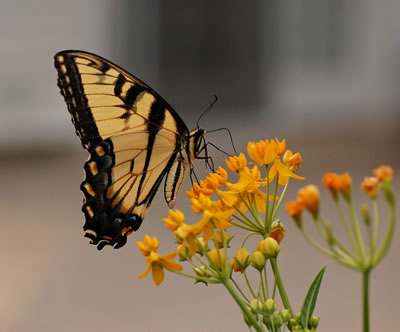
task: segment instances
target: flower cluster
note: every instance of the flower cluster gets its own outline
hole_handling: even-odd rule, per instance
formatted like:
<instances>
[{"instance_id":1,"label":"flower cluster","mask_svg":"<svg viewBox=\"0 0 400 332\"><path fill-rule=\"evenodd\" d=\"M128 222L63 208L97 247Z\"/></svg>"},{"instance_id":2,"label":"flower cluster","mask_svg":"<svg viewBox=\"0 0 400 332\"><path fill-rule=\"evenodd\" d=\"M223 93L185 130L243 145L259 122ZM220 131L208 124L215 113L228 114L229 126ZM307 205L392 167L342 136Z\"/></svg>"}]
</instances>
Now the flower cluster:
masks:
<instances>
[{"instance_id":1,"label":"flower cluster","mask_svg":"<svg viewBox=\"0 0 400 332\"><path fill-rule=\"evenodd\" d=\"M193 212L198 215L196 223L187 223L184 214L179 210L170 210L168 217L163 219L164 224L173 234L177 247L172 253L162 256L157 253L158 240L145 235L145 242L138 242L139 248L146 257L147 269L139 278L146 276L151 271L156 285L160 285L164 278L164 270L171 271L193 279L198 283L214 284L222 283L236 300L244 314L246 322L259 331L261 320L268 327L289 324L289 320L294 317L282 281L277 281L279 291L283 294L282 301L285 307L283 316L265 304L272 301L267 280L266 263L270 261L275 275L279 276L276 260L280 250L280 243L285 235L285 228L276 217L286 191L290 178L299 180L304 178L295 173L301 165L301 155L286 149L286 140L271 139L248 143L247 149L248 157L241 153L226 160L227 169L220 167L198 183L194 183L191 189L185 193L190 199ZM232 227L248 232L233 258L229 253L230 243L234 237L226 232ZM250 283L246 271L249 267L261 275L261 287L257 292ZM251 295L247 296L234 280L234 275L245 277ZM172 261L176 257L192 265L193 274L183 273L181 265ZM261 237L257 245L251 248L250 252L245 248L248 237L257 235ZM255 303L264 303L261 310L255 310Z\"/></svg>"},{"instance_id":2,"label":"flower cluster","mask_svg":"<svg viewBox=\"0 0 400 332\"><path fill-rule=\"evenodd\" d=\"M332 224L324 221L319 214L320 206L320 196L318 187L314 185L308 185L298 191L297 199L286 204L286 208L289 215L293 218L305 237L312 245L325 254L335 259L342 264L357 271L368 271L374 267L384 256L390 244L393 234L394 217L390 218L388 228L384 240L379 249L377 246L379 221L376 201L382 191L392 210L394 210L394 196L391 184L393 176L393 169L388 166L381 166L373 171L373 175L365 178L361 185L362 190L366 193L373 203L374 215L375 220L372 226L368 207L364 205L362 208L362 216L367 229L369 250L365 250L365 245L360 228L359 222L355 213L352 196L352 179L348 173L341 174L331 173L326 173L322 180L323 185L331 192L332 198L336 205L344 227L352 247L348 248L334 235ZM311 214L320 232L323 239L329 247L327 249L323 247L307 235L309 234L303 229L302 212L306 208ZM345 216L340 205L340 196L349 207L349 221Z\"/></svg>"}]
</instances>

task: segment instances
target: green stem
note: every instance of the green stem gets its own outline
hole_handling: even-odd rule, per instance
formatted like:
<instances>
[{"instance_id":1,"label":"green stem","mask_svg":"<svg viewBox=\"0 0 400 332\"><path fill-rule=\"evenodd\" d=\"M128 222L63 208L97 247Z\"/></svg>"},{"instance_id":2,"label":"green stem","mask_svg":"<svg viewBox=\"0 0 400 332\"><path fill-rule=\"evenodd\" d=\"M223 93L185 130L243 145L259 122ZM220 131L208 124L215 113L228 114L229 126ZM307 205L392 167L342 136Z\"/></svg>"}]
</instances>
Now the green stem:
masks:
<instances>
[{"instance_id":1,"label":"green stem","mask_svg":"<svg viewBox=\"0 0 400 332\"><path fill-rule=\"evenodd\" d=\"M250 301L246 295L244 293L239 286L232 277L230 278L233 283L237 289L246 301L249 303Z\"/></svg>"},{"instance_id":2,"label":"green stem","mask_svg":"<svg viewBox=\"0 0 400 332\"><path fill-rule=\"evenodd\" d=\"M274 273L275 279L284 307L292 313L293 313L293 311L291 307L290 302L287 295L281 276L278 268L276 258L270 258L272 269Z\"/></svg>"},{"instance_id":3,"label":"green stem","mask_svg":"<svg viewBox=\"0 0 400 332\"><path fill-rule=\"evenodd\" d=\"M271 204L271 208L269 214L268 220L266 226L265 224L266 229L269 233L270 229L270 227L272 223L272 218L275 206L276 198L278 187L278 182L279 176L278 174L275 180L275 183L273 195L273 199ZM269 200L269 197L266 198Z\"/></svg>"},{"instance_id":4,"label":"green stem","mask_svg":"<svg viewBox=\"0 0 400 332\"><path fill-rule=\"evenodd\" d=\"M231 219L229 222L236 227L252 232L256 231L255 230L254 228L250 228L250 227L243 226L237 223L232 221ZM233 217L235 217L234 215ZM257 234L259 234L258 232Z\"/></svg>"},{"instance_id":5,"label":"green stem","mask_svg":"<svg viewBox=\"0 0 400 332\"><path fill-rule=\"evenodd\" d=\"M244 273L244 274L247 285L254 299L255 297L256 299L256 296L251 286L251 284L248 279L246 272L245 270Z\"/></svg>"},{"instance_id":6,"label":"green stem","mask_svg":"<svg viewBox=\"0 0 400 332\"><path fill-rule=\"evenodd\" d=\"M369 332L369 274L370 272L371 271L367 270L362 272L362 290L363 310L363 332Z\"/></svg>"},{"instance_id":7,"label":"green stem","mask_svg":"<svg viewBox=\"0 0 400 332\"><path fill-rule=\"evenodd\" d=\"M351 231L349 224L347 221L346 217L345 217L338 200L334 199L335 204L338 211L339 215L341 219L346 232L349 239L352 244L353 248L357 251L357 246L356 241L352 232Z\"/></svg>"},{"instance_id":8,"label":"green stem","mask_svg":"<svg viewBox=\"0 0 400 332\"><path fill-rule=\"evenodd\" d=\"M256 224L253 223L239 208L235 206L234 209L235 207L236 212L237 212L241 215L239 216L234 214L233 217L239 221L240 221L246 225L250 227L256 227Z\"/></svg>"},{"instance_id":9,"label":"green stem","mask_svg":"<svg viewBox=\"0 0 400 332\"><path fill-rule=\"evenodd\" d=\"M249 237L253 236L254 235L259 235L259 233L253 232L248 234L247 234L244 239L242 243L241 247L245 247L244 246Z\"/></svg>"},{"instance_id":10,"label":"green stem","mask_svg":"<svg viewBox=\"0 0 400 332\"><path fill-rule=\"evenodd\" d=\"M390 246L393 236L394 232L395 220L395 206L394 204L390 204L390 209L389 224L387 232L381 246L376 255L373 261L372 266L374 266L378 264L382 259L385 255Z\"/></svg>"},{"instance_id":11,"label":"green stem","mask_svg":"<svg viewBox=\"0 0 400 332\"><path fill-rule=\"evenodd\" d=\"M263 332L264 330L263 328L256 319L256 316L252 314L249 310L247 306L242 300L236 292L231 283L227 279L224 283L225 286L234 299L241 309L243 313L251 323L257 332Z\"/></svg>"},{"instance_id":12,"label":"green stem","mask_svg":"<svg viewBox=\"0 0 400 332\"><path fill-rule=\"evenodd\" d=\"M267 165L265 166L266 170L266 179L267 183L266 190L266 204L265 219L265 223L264 221L265 226L266 226L268 222L269 210L269 195L270 191L269 174L269 169Z\"/></svg>"},{"instance_id":13,"label":"green stem","mask_svg":"<svg viewBox=\"0 0 400 332\"><path fill-rule=\"evenodd\" d=\"M351 215L352 224L355 236L357 247L356 246L360 259L360 261L364 263L365 261L365 251L364 244L360 229L359 224L355 210L354 205L352 198L350 198L349 203L349 204Z\"/></svg>"},{"instance_id":14,"label":"green stem","mask_svg":"<svg viewBox=\"0 0 400 332\"><path fill-rule=\"evenodd\" d=\"M290 179L288 179L288 183L285 186L281 194L278 202L276 206L273 214L272 215L271 219L274 220L278 211L279 210L286 193L289 183Z\"/></svg>"}]
</instances>

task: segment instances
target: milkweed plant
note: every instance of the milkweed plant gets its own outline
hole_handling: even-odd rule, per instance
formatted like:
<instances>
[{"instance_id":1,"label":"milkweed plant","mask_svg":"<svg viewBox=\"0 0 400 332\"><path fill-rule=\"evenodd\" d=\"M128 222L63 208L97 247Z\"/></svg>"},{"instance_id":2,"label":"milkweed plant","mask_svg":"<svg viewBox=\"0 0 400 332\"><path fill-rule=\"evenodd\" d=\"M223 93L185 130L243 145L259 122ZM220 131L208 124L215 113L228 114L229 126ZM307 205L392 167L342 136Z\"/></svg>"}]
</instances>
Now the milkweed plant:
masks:
<instances>
[{"instance_id":1,"label":"milkweed plant","mask_svg":"<svg viewBox=\"0 0 400 332\"><path fill-rule=\"evenodd\" d=\"M177 249L165 255L158 254L159 242L156 237L144 236L144 241L137 244L148 266L145 272L136 278L143 278L151 272L154 283L158 286L163 282L166 270L194 280L196 284L222 284L242 311L244 322L250 331L313 331L317 329L320 318L313 315L325 268L324 266L311 282L301 308L295 311L291 304L278 264L282 241L287 230L277 217L287 191L290 179L305 180L297 174L302 161L301 155L286 149L286 140L271 139L248 143L247 150L248 158L242 153L225 161L230 173L222 166L198 183L194 183L192 189L186 193L191 200L192 210L198 215L193 223L187 223L185 215L179 210L170 210L167 218L163 219L164 224L173 234ZM362 274L363 292L362 298L363 332L369 331L369 275L373 268L383 259L389 248L393 235L395 220L395 199L392 187L393 170L386 165L373 170L373 176L366 177L361 186L370 204L361 206L361 217L357 216L352 196L352 180L349 174L326 173L321 182L330 192L351 246L347 247L342 240L335 236L334 226L322 217L320 209L320 194L317 185L307 185L298 191L296 200L286 203L286 210L305 239L319 251L343 265ZM389 219L382 242L378 241L381 226L377 199L382 194L389 207ZM306 226L316 226L321 238L317 240L310 236ZM314 223L306 224L303 220L303 211L307 211ZM228 234L234 228L240 229L241 238ZM257 275L257 283L251 282L250 273ZM258 237L257 244L247 240L251 237ZM363 239L361 227L365 227L367 236ZM184 272L182 264L188 265L188 269Z\"/></svg>"}]
</instances>

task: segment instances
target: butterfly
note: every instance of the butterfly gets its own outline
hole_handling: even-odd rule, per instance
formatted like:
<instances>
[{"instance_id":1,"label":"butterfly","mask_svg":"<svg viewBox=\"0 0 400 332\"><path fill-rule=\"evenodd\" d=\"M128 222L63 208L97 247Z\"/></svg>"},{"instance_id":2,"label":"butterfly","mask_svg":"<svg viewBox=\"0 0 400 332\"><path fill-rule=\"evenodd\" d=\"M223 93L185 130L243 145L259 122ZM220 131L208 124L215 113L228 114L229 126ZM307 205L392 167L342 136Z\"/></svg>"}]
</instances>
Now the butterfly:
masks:
<instances>
[{"instance_id":1,"label":"butterfly","mask_svg":"<svg viewBox=\"0 0 400 332\"><path fill-rule=\"evenodd\" d=\"M205 147L205 131L200 128L190 131L175 110L156 92L143 82L115 64L97 55L82 51L67 50L55 54L55 64L58 74L58 85L65 100L78 136L83 146L91 155L84 165L85 177L80 187L84 195L84 203L82 209L85 216L84 233L99 250L108 245L119 248L125 245L128 236L139 228L148 209L164 177L164 197L170 208L174 207L178 191L182 183L186 169L192 170L192 163Z\"/></svg>"}]
</instances>

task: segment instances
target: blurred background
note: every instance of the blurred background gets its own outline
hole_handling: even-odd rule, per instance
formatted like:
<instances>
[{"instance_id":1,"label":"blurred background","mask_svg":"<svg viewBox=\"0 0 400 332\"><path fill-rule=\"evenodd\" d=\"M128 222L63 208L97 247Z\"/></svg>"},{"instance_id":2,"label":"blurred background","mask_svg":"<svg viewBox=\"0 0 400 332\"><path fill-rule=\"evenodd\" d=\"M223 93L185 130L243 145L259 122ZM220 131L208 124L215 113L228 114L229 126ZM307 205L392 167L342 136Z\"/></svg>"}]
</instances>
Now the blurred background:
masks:
<instances>
[{"instance_id":1,"label":"blurred background","mask_svg":"<svg viewBox=\"0 0 400 332\"><path fill-rule=\"evenodd\" d=\"M358 205L367 199L358 190L360 181L383 162L399 172L400 114L400 3L394 0L351 0L191 1L72 0L68 1L43 0L39 1L0 0L0 203L1 219L0 330L8 332L45 331L246 331L239 309L225 290L218 286L193 285L191 281L168 273L161 287L154 287L151 278L135 280L147 268L134 242L143 240L144 233L155 235L160 239L162 254L175 247L161 220L169 214L161 193L156 197L141 229L130 238L126 246L119 250L107 248L100 252L83 237L82 195L79 189L83 164L87 156L74 132L68 111L57 87L53 58L56 52L66 49L86 50L100 55L123 67L153 87L174 107L190 128L194 128L199 116L217 94L219 101L199 124L209 130L224 127L231 129L237 149L244 152L248 141L275 137L287 139L289 148L302 154L304 163L298 173L307 179L290 186L287 199L294 199L298 188L309 183L319 184L324 172L351 172ZM282 273L293 306L298 312L311 281L323 265L328 263L315 314L321 317L320 331L361 331L361 277L314 251L301 236L283 209L279 216L287 230L280 256ZM371 331L395 331L397 325L400 269L398 256L400 249L396 232L391 250L385 259L371 275ZM323 212L339 235L344 235L327 192L322 190ZM232 154L229 137L223 132L211 133L206 139ZM183 191L190 189L190 181L185 181L176 206L197 221L190 212L190 203ZM215 150L209 150L217 164L224 164L224 155ZM198 162L196 166L197 176L204 177L204 163ZM384 230L386 225L387 207L382 204ZM310 219L310 232L315 235ZM236 248L241 240L231 243Z\"/></svg>"}]
</instances>

